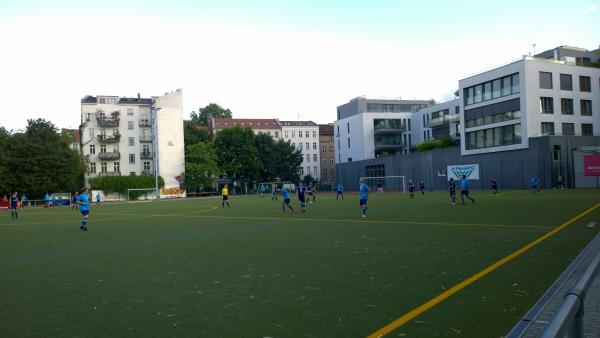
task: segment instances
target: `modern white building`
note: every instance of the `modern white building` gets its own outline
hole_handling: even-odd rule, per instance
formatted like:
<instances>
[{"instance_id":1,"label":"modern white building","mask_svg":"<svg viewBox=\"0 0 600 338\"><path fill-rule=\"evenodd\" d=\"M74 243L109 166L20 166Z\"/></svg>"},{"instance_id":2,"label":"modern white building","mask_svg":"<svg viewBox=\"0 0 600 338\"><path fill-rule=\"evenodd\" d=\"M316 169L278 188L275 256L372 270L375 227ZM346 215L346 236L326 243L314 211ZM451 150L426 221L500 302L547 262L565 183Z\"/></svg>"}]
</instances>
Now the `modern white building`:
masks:
<instances>
[{"instance_id":1,"label":"modern white building","mask_svg":"<svg viewBox=\"0 0 600 338\"><path fill-rule=\"evenodd\" d=\"M303 160L300 169L300 177L308 175L319 180L321 175L320 150L319 125L311 121L280 121L283 140L289 142L302 152Z\"/></svg>"},{"instance_id":2,"label":"modern white building","mask_svg":"<svg viewBox=\"0 0 600 338\"><path fill-rule=\"evenodd\" d=\"M337 108L337 119L334 123L336 163L343 163L368 159L384 156L407 153L412 146L418 142L421 133L414 131L416 112L431 105L432 101L426 100L371 99L363 97L358 97Z\"/></svg>"},{"instance_id":3,"label":"modern white building","mask_svg":"<svg viewBox=\"0 0 600 338\"><path fill-rule=\"evenodd\" d=\"M461 136L461 155L469 155L529 148L529 140L533 137L552 135L562 136L585 136L600 135L600 69L587 66L587 63L578 62L576 56L563 56L560 60L557 56L576 52L579 56L582 50L572 51L563 46L551 51L545 52L535 57L525 56L515 62L460 80L459 84L461 117L459 123L463 126ZM578 57L593 62L600 59L600 55L587 51L588 57ZM551 59L537 57L540 55L554 55Z\"/></svg>"},{"instance_id":4,"label":"modern white building","mask_svg":"<svg viewBox=\"0 0 600 338\"><path fill-rule=\"evenodd\" d=\"M452 140L458 142L460 138L460 99L455 99L427 107L420 110L413 115L412 124L415 129L413 133L415 145L427 141L448 137Z\"/></svg>"},{"instance_id":5,"label":"modern white building","mask_svg":"<svg viewBox=\"0 0 600 338\"><path fill-rule=\"evenodd\" d=\"M154 175L156 169L165 182L165 188L179 187L178 177L185 171L185 159L183 133L182 92L181 89L161 96L149 98L131 98L115 96L85 96L81 101L81 111L82 131L81 138L81 153L89 159L89 171L88 178L107 175L117 176L126 175Z\"/></svg>"}]
</instances>

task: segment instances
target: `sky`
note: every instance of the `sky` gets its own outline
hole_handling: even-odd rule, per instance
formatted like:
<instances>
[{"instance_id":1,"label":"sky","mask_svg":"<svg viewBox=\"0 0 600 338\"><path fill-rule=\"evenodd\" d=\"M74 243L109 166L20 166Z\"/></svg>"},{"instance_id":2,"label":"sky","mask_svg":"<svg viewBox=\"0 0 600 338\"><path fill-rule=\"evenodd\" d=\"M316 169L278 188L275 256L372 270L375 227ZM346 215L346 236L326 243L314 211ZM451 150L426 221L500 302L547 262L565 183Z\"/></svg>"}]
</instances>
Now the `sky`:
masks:
<instances>
[{"instance_id":1,"label":"sky","mask_svg":"<svg viewBox=\"0 0 600 338\"><path fill-rule=\"evenodd\" d=\"M278 118L282 120L312 120L318 123L334 122L337 107L358 96L446 100L451 99L460 79L481 71L515 60L535 50L539 52L564 44L596 50L600 43L600 0L590 1L507 0L501 1L404 1L384 0L354 1L350 0L256 1L223 0L217 1L132 1L0 0L0 126L14 130L24 129L29 118L45 118L61 128L77 128L80 122L80 99L86 95L157 96L179 88L183 89L183 118L212 102L232 110L234 118Z\"/></svg>"}]
</instances>

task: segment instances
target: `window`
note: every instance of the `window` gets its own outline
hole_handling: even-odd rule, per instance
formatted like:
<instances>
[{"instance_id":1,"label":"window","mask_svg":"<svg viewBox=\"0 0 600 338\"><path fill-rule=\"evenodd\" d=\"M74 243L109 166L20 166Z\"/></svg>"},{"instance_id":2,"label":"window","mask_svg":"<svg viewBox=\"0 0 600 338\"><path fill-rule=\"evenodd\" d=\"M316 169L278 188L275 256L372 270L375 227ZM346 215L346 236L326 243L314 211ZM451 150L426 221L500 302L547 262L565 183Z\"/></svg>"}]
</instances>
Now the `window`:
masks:
<instances>
[{"instance_id":1,"label":"window","mask_svg":"<svg viewBox=\"0 0 600 338\"><path fill-rule=\"evenodd\" d=\"M100 153L106 153L106 145L100 145Z\"/></svg>"},{"instance_id":2,"label":"window","mask_svg":"<svg viewBox=\"0 0 600 338\"><path fill-rule=\"evenodd\" d=\"M127 111L127 115L132 116L133 114L133 110L132 108L128 108Z\"/></svg>"},{"instance_id":3,"label":"window","mask_svg":"<svg viewBox=\"0 0 600 338\"><path fill-rule=\"evenodd\" d=\"M411 131L411 121L409 118L408 120L407 123L408 121L408 126L407 130L410 131Z\"/></svg>"},{"instance_id":4,"label":"window","mask_svg":"<svg viewBox=\"0 0 600 338\"><path fill-rule=\"evenodd\" d=\"M310 148L310 143L308 142L306 142L306 150L309 150Z\"/></svg>"},{"instance_id":5,"label":"window","mask_svg":"<svg viewBox=\"0 0 600 338\"><path fill-rule=\"evenodd\" d=\"M128 121L128 130L134 130L134 122L132 121Z\"/></svg>"},{"instance_id":6,"label":"window","mask_svg":"<svg viewBox=\"0 0 600 338\"><path fill-rule=\"evenodd\" d=\"M567 136L571 136L575 135L574 124L575 123L562 123L562 135Z\"/></svg>"},{"instance_id":7,"label":"window","mask_svg":"<svg viewBox=\"0 0 600 338\"><path fill-rule=\"evenodd\" d=\"M313 142L313 150L317 150L317 143L315 142Z\"/></svg>"},{"instance_id":8,"label":"window","mask_svg":"<svg viewBox=\"0 0 600 338\"><path fill-rule=\"evenodd\" d=\"M512 78L512 88L511 92L512 94L519 93L520 91L520 84L519 73L516 73L511 76Z\"/></svg>"},{"instance_id":9,"label":"window","mask_svg":"<svg viewBox=\"0 0 600 338\"><path fill-rule=\"evenodd\" d=\"M120 172L120 162L114 162L113 165L113 171L116 172Z\"/></svg>"},{"instance_id":10,"label":"window","mask_svg":"<svg viewBox=\"0 0 600 338\"><path fill-rule=\"evenodd\" d=\"M149 154L150 152L150 146L146 144L144 144L142 150L143 153L145 153Z\"/></svg>"},{"instance_id":11,"label":"window","mask_svg":"<svg viewBox=\"0 0 600 338\"><path fill-rule=\"evenodd\" d=\"M96 163L91 162L90 165L90 173L95 174L96 172Z\"/></svg>"},{"instance_id":12,"label":"window","mask_svg":"<svg viewBox=\"0 0 600 338\"><path fill-rule=\"evenodd\" d=\"M105 162L101 162L101 171L102 173L106 173L107 171L107 163Z\"/></svg>"},{"instance_id":13,"label":"window","mask_svg":"<svg viewBox=\"0 0 600 338\"><path fill-rule=\"evenodd\" d=\"M135 154L129 154L129 163L131 164L135 164Z\"/></svg>"},{"instance_id":14,"label":"window","mask_svg":"<svg viewBox=\"0 0 600 338\"><path fill-rule=\"evenodd\" d=\"M593 124L583 124L581 125L582 131L582 136L593 136Z\"/></svg>"},{"instance_id":15,"label":"window","mask_svg":"<svg viewBox=\"0 0 600 338\"><path fill-rule=\"evenodd\" d=\"M580 91L585 92L591 92L591 78L588 76L579 76L579 81Z\"/></svg>"},{"instance_id":16,"label":"window","mask_svg":"<svg viewBox=\"0 0 600 338\"><path fill-rule=\"evenodd\" d=\"M486 129L465 133L467 149L476 149L509 145L521 143L521 131L520 124L514 124L505 126Z\"/></svg>"},{"instance_id":17,"label":"window","mask_svg":"<svg viewBox=\"0 0 600 338\"><path fill-rule=\"evenodd\" d=\"M339 128L339 124L337 127L337 134L339 137L340 132Z\"/></svg>"},{"instance_id":18,"label":"window","mask_svg":"<svg viewBox=\"0 0 600 338\"><path fill-rule=\"evenodd\" d=\"M304 167L300 167L300 175L304 175Z\"/></svg>"},{"instance_id":19,"label":"window","mask_svg":"<svg viewBox=\"0 0 600 338\"><path fill-rule=\"evenodd\" d=\"M573 115L573 99L569 99L563 98L561 100L561 113L564 115Z\"/></svg>"},{"instance_id":20,"label":"window","mask_svg":"<svg viewBox=\"0 0 600 338\"><path fill-rule=\"evenodd\" d=\"M426 140L427 140L426 133L426 131L423 131L423 139Z\"/></svg>"},{"instance_id":21,"label":"window","mask_svg":"<svg viewBox=\"0 0 600 338\"><path fill-rule=\"evenodd\" d=\"M313 154L313 162L318 162L317 155L318 154Z\"/></svg>"},{"instance_id":22,"label":"window","mask_svg":"<svg viewBox=\"0 0 600 338\"><path fill-rule=\"evenodd\" d=\"M298 133L298 137L301 138L303 137L303 135L302 131L299 131Z\"/></svg>"},{"instance_id":23,"label":"window","mask_svg":"<svg viewBox=\"0 0 600 338\"><path fill-rule=\"evenodd\" d=\"M511 76L507 76L503 78L502 79L502 96L506 96L511 94Z\"/></svg>"},{"instance_id":24,"label":"window","mask_svg":"<svg viewBox=\"0 0 600 338\"><path fill-rule=\"evenodd\" d=\"M309 138L309 131L305 131L305 137L308 138Z\"/></svg>"},{"instance_id":25,"label":"window","mask_svg":"<svg viewBox=\"0 0 600 338\"><path fill-rule=\"evenodd\" d=\"M408 147L410 148L412 145L412 136L410 133L408 136Z\"/></svg>"},{"instance_id":26,"label":"window","mask_svg":"<svg viewBox=\"0 0 600 338\"><path fill-rule=\"evenodd\" d=\"M543 136L554 135L555 133L554 127L554 123L552 122L541 122L541 132Z\"/></svg>"},{"instance_id":27,"label":"window","mask_svg":"<svg viewBox=\"0 0 600 338\"><path fill-rule=\"evenodd\" d=\"M482 101L483 87L482 85L476 85L474 91L475 89L474 103L478 103Z\"/></svg>"},{"instance_id":28,"label":"window","mask_svg":"<svg viewBox=\"0 0 600 338\"><path fill-rule=\"evenodd\" d=\"M544 114L553 114L553 98L551 97L541 97L540 100L541 113Z\"/></svg>"},{"instance_id":29,"label":"window","mask_svg":"<svg viewBox=\"0 0 600 338\"><path fill-rule=\"evenodd\" d=\"M96 153L96 149L95 145L90 145L89 148L89 153L93 155L94 154Z\"/></svg>"},{"instance_id":30,"label":"window","mask_svg":"<svg viewBox=\"0 0 600 338\"><path fill-rule=\"evenodd\" d=\"M348 136L347 141L348 148L350 148L350 139Z\"/></svg>"},{"instance_id":31,"label":"window","mask_svg":"<svg viewBox=\"0 0 600 338\"><path fill-rule=\"evenodd\" d=\"M492 86L492 82L486 82L483 87L483 101L486 101L491 99Z\"/></svg>"},{"instance_id":32,"label":"window","mask_svg":"<svg viewBox=\"0 0 600 338\"><path fill-rule=\"evenodd\" d=\"M274 132L275 138L279 138L279 132L277 131Z\"/></svg>"},{"instance_id":33,"label":"window","mask_svg":"<svg viewBox=\"0 0 600 338\"><path fill-rule=\"evenodd\" d=\"M291 132L292 138L295 138L295 131L293 131Z\"/></svg>"},{"instance_id":34,"label":"window","mask_svg":"<svg viewBox=\"0 0 600 338\"><path fill-rule=\"evenodd\" d=\"M584 116L592 116L592 101L590 100L580 100L580 105L581 115Z\"/></svg>"},{"instance_id":35,"label":"window","mask_svg":"<svg viewBox=\"0 0 600 338\"><path fill-rule=\"evenodd\" d=\"M469 105L473 104L474 91L472 86L464 90L465 101L465 105Z\"/></svg>"},{"instance_id":36,"label":"window","mask_svg":"<svg viewBox=\"0 0 600 338\"><path fill-rule=\"evenodd\" d=\"M286 135L283 137L288 138L288 131L285 131L284 135Z\"/></svg>"},{"instance_id":37,"label":"window","mask_svg":"<svg viewBox=\"0 0 600 338\"><path fill-rule=\"evenodd\" d=\"M308 163L310 163L310 154L306 154L306 158L305 162Z\"/></svg>"},{"instance_id":38,"label":"window","mask_svg":"<svg viewBox=\"0 0 600 338\"><path fill-rule=\"evenodd\" d=\"M552 73L548 72L541 72L540 70L539 75L539 87L542 89L553 89L552 78Z\"/></svg>"},{"instance_id":39,"label":"window","mask_svg":"<svg viewBox=\"0 0 600 338\"><path fill-rule=\"evenodd\" d=\"M307 171L308 175L311 175L311 170L310 166L307 166Z\"/></svg>"},{"instance_id":40,"label":"window","mask_svg":"<svg viewBox=\"0 0 600 338\"><path fill-rule=\"evenodd\" d=\"M301 142L299 142L299 147L302 151L303 147L303 143Z\"/></svg>"},{"instance_id":41,"label":"window","mask_svg":"<svg viewBox=\"0 0 600 338\"><path fill-rule=\"evenodd\" d=\"M129 137L128 140L128 145L131 146L135 146L135 138L133 137Z\"/></svg>"},{"instance_id":42,"label":"window","mask_svg":"<svg viewBox=\"0 0 600 338\"><path fill-rule=\"evenodd\" d=\"M571 91L573 90L572 81L572 75L568 74L560 74L560 89L563 90Z\"/></svg>"},{"instance_id":43,"label":"window","mask_svg":"<svg viewBox=\"0 0 600 338\"><path fill-rule=\"evenodd\" d=\"M313 173L314 171L315 175L318 173L318 167L316 166L313 167Z\"/></svg>"},{"instance_id":44,"label":"window","mask_svg":"<svg viewBox=\"0 0 600 338\"><path fill-rule=\"evenodd\" d=\"M347 124L347 132L350 133L350 129L349 122Z\"/></svg>"},{"instance_id":45,"label":"window","mask_svg":"<svg viewBox=\"0 0 600 338\"><path fill-rule=\"evenodd\" d=\"M312 137L315 138L317 137L316 132L317 131L312 131Z\"/></svg>"},{"instance_id":46,"label":"window","mask_svg":"<svg viewBox=\"0 0 600 338\"><path fill-rule=\"evenodd\" d=\"M497 80L492 81L492 94L491 92L492 99L498 98L501 97L501 80L499 79L495 79Z\"/></svg>"},{"instance_id":47,"label":"window","mask_svg":"<svg viewBox=\"0 0 600 338\"><path fill-rule=\"evenodd\" d=\"M148 171L150 171L150 163L149 161L145 161L144 163L143 161L143 170Z\"/></svg>"}]
</instances>

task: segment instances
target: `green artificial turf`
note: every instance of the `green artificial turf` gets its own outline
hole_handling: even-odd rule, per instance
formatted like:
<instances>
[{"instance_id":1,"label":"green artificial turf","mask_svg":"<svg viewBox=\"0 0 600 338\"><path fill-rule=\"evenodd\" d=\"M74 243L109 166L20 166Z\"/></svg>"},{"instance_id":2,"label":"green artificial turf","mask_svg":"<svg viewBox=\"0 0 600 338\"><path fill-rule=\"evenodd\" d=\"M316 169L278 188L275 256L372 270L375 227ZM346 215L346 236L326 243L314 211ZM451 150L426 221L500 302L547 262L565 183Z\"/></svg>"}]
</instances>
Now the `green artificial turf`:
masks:
<instances>
[{"instance_id":1,"label":"green artificial turf","mask_svg":"<svg viewBox=\"0 0 600 338\"><path fill-rule=\"evenodd\" d=\"M79 231L80 214L67 208L22 210L18 221L11 221L9 212L0 212L0 336L7 337L174 337L364 337L584 211L600 202L599 190L544 191L537 197L526 191L507 192L494 199L486 192L475 191L476 204L450 206L447 193L428 193L410 201L407 194L371 194L367 219L361 219L357 195L347 194L342 201L321 193L305 213L280 215L279 202L254 197L231 197L232 208L221 209L219 199L153 202L92 206L88 232ZM394 331L390 336L425 337L431 336L494 337L503 336L533 304L599 229L585 227L586 222L600 220L600 207L536 247L469 286Z\"/></svg>"}]
</instances>

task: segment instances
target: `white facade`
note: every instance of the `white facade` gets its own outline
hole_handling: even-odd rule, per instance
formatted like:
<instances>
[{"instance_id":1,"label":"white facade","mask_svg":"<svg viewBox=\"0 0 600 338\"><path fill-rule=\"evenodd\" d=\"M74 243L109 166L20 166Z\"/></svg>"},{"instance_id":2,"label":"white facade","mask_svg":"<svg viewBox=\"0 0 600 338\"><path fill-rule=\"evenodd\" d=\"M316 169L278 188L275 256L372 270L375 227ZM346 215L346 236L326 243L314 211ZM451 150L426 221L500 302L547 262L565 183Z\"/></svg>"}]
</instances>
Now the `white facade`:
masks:
<instances>
[{"instance_id":1,"label":"white facade","mask_svg":"<svg viewBox=\"0 0 600 338\"><path fill-rule=\"evenodd\" d=\"M414 145L427 141L438 139L441 133L444 136L450 136L451 139L459 138L460 130L460 99L455 99L445 102L439 103L429 107L421 109L412 116L412 121L414 140Z\"/></svg>"},{"instance_id":2,"label":"white facade","mask_svg":"<svg viewBox=\"0 0 600 338\"><path fill-rule=\"evenodd\" d=\"M175 177L184 173L184 159L183 126L181 90L163 96L152 98L129 98L114 96L86 96L81 101L81 119L83 127L81 136L82 142L81 154L89 158L90 172L86 178L108 175L116 176L127 175L154 175L154 167L153 163L155 154L153 148L152 110L156 108L158 137L157 142L159 174L164 178L166 188L180 187Z\"/></svg>"},{"instance_id":3,"label":"white facade","mask_svg":"<svg viewBox=\"0 0 600 338\"><path fill-rule=\"evenodd\" d=\"M526 56L521 60L459 81L461 124L464 131L461 135L461 154L466 155L529 148L529 138L547 135L600 135L600 69L575 65L574 62L538 58ZM582 109L590 107L589 112L582 114ZM561 77L564 82L561 89ZM580 89L580 82L585 85Z\"/></svg>"},{"instance_id":4,"label":"white facade","mask_svg":"<svg viewBox=\"0 0 600 338\"><path fill-rule=\"evenodd\" d=\"M281 125L281 133L284 141L288 141L297 149L301 150L303 161L300 168L300 177L308 175L316 179L320 179L321 169L319 129L319 125L311 121L280 121Z\"/></svg>"}]
</instances>

